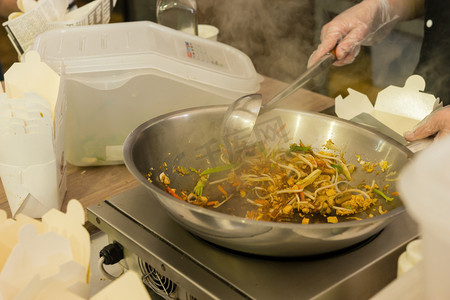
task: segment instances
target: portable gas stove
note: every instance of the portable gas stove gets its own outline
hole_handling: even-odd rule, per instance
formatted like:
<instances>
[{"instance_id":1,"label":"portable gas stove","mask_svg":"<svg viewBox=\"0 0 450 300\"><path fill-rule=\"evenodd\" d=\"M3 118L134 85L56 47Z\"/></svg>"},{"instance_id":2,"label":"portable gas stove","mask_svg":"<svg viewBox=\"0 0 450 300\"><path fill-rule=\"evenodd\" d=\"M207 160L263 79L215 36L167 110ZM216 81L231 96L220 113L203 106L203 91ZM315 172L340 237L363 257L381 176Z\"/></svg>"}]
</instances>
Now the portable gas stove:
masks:
<instances>
[{"instance_id":1,"label":"portable gas stove","mask_svg":"<svg viewBox=\"0 0 450 300\"><path fill-rule=\"evenodd\" d=\"M262 257L239 253L214 245L201 239L185 230L168 215L153 196L141 186L118 195L99 204L88 207L87 212L88 220L108 235L108 241L120 243L124 249L124 258L120 263L126 268L138 272L147 286L166 299L295 299L366 299L375 294L396 277L397 263L398 258L410 241L418 237L418 228L406 213L397 218L378 234L370 239L349 249L325 255L310 257L286 258Z\"/></svg>"}]
</instances>

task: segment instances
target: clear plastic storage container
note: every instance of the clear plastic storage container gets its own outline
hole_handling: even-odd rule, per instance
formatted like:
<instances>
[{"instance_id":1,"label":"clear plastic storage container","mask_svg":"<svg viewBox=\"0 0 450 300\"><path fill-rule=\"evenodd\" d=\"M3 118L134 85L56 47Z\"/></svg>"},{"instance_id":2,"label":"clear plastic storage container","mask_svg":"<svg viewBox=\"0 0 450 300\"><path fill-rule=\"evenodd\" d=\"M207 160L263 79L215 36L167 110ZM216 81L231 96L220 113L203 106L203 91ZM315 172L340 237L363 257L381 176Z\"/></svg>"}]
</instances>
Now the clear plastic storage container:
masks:
<instances>
[{"instance_id":1,"label":"clear plastic storage container","mask_svg":"<svg viewBox=\"0 0 450 300\"><path fill-rule=\"evenodd\" d=\"M147 120L165 113L185 108L219 104L229 104L242 95L253 93L259 90L261 78L256 72L250 58L237 49L219 42L208 40L168 28L152 22L143 21L65 28L46 32L37 37L33 47L41 56L41 60L45 62L62 76L62 83L58 101L65 101L65 155L68 162L77 166L122 164L122 145L127 135L136 127Z\"/></svg>"}]
</instances>

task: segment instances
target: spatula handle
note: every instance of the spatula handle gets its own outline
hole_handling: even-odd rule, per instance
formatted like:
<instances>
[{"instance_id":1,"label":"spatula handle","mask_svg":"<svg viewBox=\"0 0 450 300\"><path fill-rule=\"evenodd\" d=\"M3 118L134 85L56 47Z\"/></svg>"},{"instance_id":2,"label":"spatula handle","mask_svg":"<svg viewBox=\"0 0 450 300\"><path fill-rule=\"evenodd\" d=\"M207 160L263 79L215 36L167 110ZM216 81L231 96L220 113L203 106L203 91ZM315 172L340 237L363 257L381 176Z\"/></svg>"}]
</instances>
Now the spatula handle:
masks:
<instances>
[{"instance_id":1,"label":"spatula handle","mask_svg":"<svg viewBox=\"0 0 450 300\"><path fill-rule=\"evenodd\" d=\"M259 114L264 113L274 108L279 101L285 98L293 93L303 86L311 79L315 77L323 71L327 69L335 62L336 58L335 53L333 51L325 55L311 67L296 79L287 87L280 92L265 104L261 109Z\"/></svg>"}]
</instances>

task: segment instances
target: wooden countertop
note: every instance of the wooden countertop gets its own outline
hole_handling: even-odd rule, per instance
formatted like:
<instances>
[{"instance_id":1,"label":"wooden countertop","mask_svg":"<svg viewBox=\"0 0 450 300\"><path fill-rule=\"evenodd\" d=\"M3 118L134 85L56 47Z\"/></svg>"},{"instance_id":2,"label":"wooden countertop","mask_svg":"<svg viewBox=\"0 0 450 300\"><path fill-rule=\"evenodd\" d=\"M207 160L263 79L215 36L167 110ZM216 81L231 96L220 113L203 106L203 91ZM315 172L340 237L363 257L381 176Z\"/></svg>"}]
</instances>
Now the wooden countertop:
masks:
<instances>
[{"instance_id":1,"label":"wooden countertop","mask_svg":"<svg viewBox=\"0 0 450 300\"><path fill-rule=\"evenodd\" d=\"M70 199L77 199L86 207L103 201L120 193L135 187L140 184L128 171L124 165L105 166L97 167L79 167L68 164L66 169L67 183L67 190L61 210L65 211L67 203ZM306 90L301 89L284 100L281 106L286 107L309 111L321 111L334 105L334 99ZM286 86L285 83L269 78L265 77L259 92L263 95L263 100L267 101ZM4 190L2 185L0 185L0 209L5 210L10 218L11 214Z\"/></svg>"}]
</instances>

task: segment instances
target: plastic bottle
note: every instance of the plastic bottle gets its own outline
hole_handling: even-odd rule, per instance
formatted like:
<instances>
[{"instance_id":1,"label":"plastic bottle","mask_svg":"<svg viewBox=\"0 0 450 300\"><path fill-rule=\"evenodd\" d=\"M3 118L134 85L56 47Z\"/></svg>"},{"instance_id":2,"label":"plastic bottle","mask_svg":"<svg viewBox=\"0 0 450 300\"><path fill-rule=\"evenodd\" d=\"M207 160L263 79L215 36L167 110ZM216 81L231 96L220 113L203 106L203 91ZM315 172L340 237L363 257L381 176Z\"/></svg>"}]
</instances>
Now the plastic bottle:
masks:
<instances>
[{"instance_id":1,"label":"plastic bottle","mask_svg":"<svg viewBox=\"0 0 450 300\"><path fill-rule=\"evenodd\" d=\"M197 5L195 0L157 0L157 22L162 25L178 30L195 35L198 35L198 26Z\"/></svg>"}]
</instances>

